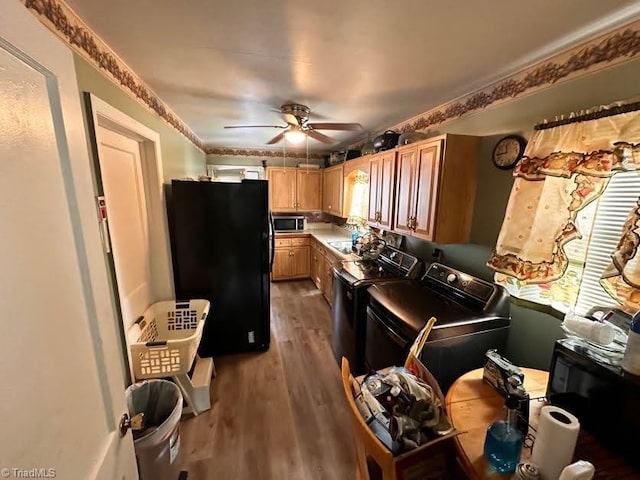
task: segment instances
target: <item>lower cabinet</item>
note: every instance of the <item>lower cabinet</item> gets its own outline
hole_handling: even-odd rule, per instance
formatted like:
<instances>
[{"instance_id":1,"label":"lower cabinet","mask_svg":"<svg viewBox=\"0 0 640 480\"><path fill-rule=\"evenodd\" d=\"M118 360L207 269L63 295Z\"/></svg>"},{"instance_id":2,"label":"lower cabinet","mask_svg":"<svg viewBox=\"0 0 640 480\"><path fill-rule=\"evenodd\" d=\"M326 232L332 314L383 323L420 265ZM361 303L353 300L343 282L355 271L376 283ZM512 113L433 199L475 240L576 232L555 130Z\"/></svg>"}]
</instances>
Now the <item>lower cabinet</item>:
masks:
<instances>
[{"instance_id":1,"label":"lower cabinet","mask_svg":"<svg viewBox=\"0 0 640 480\"><path fill-rule=\"evenodd\" d=\"M321 243L313 238L303 237L295 237L293 238L276 238L274 253L274 263L271 276L271 280L284 280L306 278L310 278L321 292L329 304L333 305L333 265L341 259Z\"/></svg>"},{"instance_id":2,"label":"lower cabinet","mask_svg":"<svg viewBox=\"0 0 640 480\"><path fill-rule=\"evenodd\" d=\"M310 275L310 248L307 244L306 246L293 246L290 251L291 271L291 278L308 278Z\"/></svg>"},{"instance_id":3,"label":"lower cabinet","mask_svg":"<svg viewBox=\"0 0 640 480\"><path fill-rule=\"evenodd\" d=\"M317 245L318 242L312 241L311 248L311 263L310 267L311 273L311 278L313 282L318 289L322 290L322 275L324 258Z\"/></svg>"},{"instance_id":4,"label":"lower cabinet","mask_svg":"<svg viewBox=\"0 0 640 480\"><path fill-rule=\"evenodd\" d=\"M333 265L334 261L333 258L328 256L324 259L323 264L323 279L322 277L323 283L321 289L325 298L332 307L333 303Z\"/></svg>"},{"instance_id":5,"label":"lower cabinet","mask_svg":"<svg viewBox=\"0 0 640 480\"><path fill-rule=\"evenodd\" d=\"M310 254L309 239L305 237L301 238L294 238L276 239L276 245L274 251L274 262L271 277L272 280L281 280L303 278L309 278L310 274Z\"/></svg>"}]
</instances>

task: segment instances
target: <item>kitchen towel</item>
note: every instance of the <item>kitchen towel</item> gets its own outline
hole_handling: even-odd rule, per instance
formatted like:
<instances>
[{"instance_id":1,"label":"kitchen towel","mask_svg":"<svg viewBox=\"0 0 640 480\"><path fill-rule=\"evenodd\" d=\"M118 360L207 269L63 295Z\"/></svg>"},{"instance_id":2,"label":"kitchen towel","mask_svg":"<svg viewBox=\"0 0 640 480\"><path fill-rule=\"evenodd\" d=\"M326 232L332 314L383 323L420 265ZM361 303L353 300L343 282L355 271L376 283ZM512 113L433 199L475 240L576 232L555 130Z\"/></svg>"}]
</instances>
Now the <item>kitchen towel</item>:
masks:
<instances>
[{"instance_id":1,"label":"kitchen towel","mask_svg":"<svg viewBox=\"0 0 640 480\"><path fill-rule=\"evenodd\" d=\"M555 406L542 406L531 458L531 462L539 468L543 480L558 480L561 472L567 465L571 464L580 427L578 419L573 415L565 410Z\"/></svg>"}]
</instances>

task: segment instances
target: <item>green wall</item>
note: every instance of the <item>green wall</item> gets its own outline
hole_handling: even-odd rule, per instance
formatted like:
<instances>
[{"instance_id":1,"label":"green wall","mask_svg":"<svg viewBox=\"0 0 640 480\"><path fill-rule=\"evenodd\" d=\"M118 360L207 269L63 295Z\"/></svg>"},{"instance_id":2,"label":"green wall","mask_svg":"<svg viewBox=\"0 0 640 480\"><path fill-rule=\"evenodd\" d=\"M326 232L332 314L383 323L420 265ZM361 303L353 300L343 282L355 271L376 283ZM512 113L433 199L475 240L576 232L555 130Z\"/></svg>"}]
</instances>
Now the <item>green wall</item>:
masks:
<instances>
[{"instance_id":1,"label":"green wall","mask_svg":"<svg viewBox=\"0 0 640 480\"><path fill-rule=\"evenodd\" d=\"M640 96L640 59L626 64L600 71L584 77L554 86L538 93L481 111L427 132L431 135L443 133L454 133L483 136L477 168L477 188L472 225L470 244L448 245L438 245L406 238L406 248L427 261L433 261L432 252L437 245L442 250L442 262L488 280L492 279L494 273L484 265L494 247L502 222L513 181L512 172L498 169L492 165L491 154L495 143L506 134L518 133L529 138L533 132L534 125L545 119L551 120L571 112L631 99ZM560 326L561 321L557 317L523 305L512 302L511 311L512 323L505 355L512 361L521 366L543 369L548 369L555 340L563 336Z\"/></svg>"},{"instance_id":2,"label":"green wall","mask_svg":"<svg viewBox=\"0 0 640 480\"><path fill-rule=\"evenodd\" d=\"M206 155L189 140L159 117L141 104L81 57L74 53L74 59L80 93L90 92L114 107L158 133L160 137L164 181L168 183L172 178L189 177L195 177L205 173Z\"/></svg>"},{"instance_id":3,"label":"green wall","mask_svg":"<svg viewBox=\"0 0 640 480\"><path fill-rule=\"evenodd\" d=\"M607 105L617 101L624 101L640 95L640 85L637 81L640 76L640 59L628 63L600 71L584 77L557 85L535 94L511 101L503 105L489 108L442 126L436 133L455 133L484 136L478 166L478 181L471 235L471 241L493 247L501 226L513 179L510 172L495 168L491 161L491 153L496 142L507 134L518 133L528 138L533 132L534 125L546 119L552 120L563 115L568 116L570 112L583 110L601 105Z\"/></svg>"}]
</instances>

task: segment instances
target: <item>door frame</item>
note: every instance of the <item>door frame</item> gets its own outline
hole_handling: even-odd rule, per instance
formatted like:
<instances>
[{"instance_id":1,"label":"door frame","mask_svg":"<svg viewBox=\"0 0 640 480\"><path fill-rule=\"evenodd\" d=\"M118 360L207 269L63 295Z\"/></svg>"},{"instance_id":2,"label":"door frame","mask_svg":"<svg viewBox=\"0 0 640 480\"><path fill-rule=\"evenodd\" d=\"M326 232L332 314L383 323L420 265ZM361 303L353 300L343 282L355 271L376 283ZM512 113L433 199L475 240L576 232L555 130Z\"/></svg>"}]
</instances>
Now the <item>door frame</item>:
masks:
<instances>
[{"instance_id":1,"label":"door frame","mask_svg":"<svg viewBox=\"0 0 640 480\"><path fill-rule=\"evenodd\" d=\"M152 302L174 299L173 274L164 188L164 182L160 142L160 134L135 120L90 92L84 92L85 107L87 112L88 135L93 161L93 170L95 186L97 196L104 196L104 190L98 152L98 126L122 135L138 142L140 146L141 167L146 206L147 226L147 234L149 242ZM127 367L130 376L129 381L134 381L127 334L123 321L113 254L113 252L105 253L108 260L110 275L110 287L118 318L122 344L126 353Z\"/></svg>"}]
</instances>

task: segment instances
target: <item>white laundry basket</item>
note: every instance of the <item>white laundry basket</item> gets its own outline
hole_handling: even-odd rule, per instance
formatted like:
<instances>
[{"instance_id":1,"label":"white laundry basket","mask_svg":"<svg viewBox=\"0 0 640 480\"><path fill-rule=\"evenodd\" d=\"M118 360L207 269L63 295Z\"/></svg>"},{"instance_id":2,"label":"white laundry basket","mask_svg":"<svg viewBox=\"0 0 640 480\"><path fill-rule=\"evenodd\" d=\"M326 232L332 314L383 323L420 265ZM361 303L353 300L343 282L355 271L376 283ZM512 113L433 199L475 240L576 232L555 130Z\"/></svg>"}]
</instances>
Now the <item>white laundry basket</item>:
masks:
<instances>
[{"instance_id":1,"label":"white laundry basket","mask_svg":"<svg viewBox=\"0 0 640 480\"><path fill-rule=\"evenodd\" d=\"M129 342L133 369L136 380L171 377L184 374L190 370L201 339L205 321L209 312L210 302L206 300L197 299L183 302L168 301L158 302L151 305L129 330Z\"/></svg>"}]
</instances>

